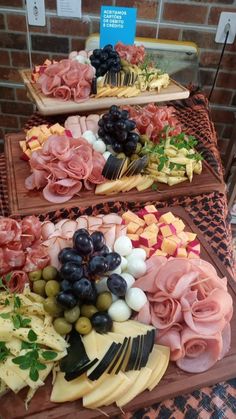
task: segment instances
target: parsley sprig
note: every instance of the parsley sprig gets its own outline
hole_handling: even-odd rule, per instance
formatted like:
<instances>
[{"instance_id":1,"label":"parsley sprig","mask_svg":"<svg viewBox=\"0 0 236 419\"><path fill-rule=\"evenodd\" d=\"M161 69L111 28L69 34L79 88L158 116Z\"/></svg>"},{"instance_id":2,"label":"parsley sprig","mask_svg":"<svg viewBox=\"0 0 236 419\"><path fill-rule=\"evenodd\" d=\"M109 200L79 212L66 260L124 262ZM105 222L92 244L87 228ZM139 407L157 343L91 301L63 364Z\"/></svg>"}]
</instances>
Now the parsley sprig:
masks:
<instances>
[{"instance_id":1,"label":"parsley sprig","mask_svg":"<svg viewBox=\"0 0 236 419\"><path fill-rule=\"evenodd\" d=\"M21 355L12 359L13 363L19 366L20 369L25 370L29 369L29 376L33 382L38 381L39 375L39 371L46 369L46 365L39 361L40 353L41 349L37 342L37 335L31 328L27 335L29 342L22 342L21 348L28 351L23 355ZM46 350L42 352L42 357L46 360L52 360L56 358L57 354L56 352Z\"/></svg>"}]
</instances>

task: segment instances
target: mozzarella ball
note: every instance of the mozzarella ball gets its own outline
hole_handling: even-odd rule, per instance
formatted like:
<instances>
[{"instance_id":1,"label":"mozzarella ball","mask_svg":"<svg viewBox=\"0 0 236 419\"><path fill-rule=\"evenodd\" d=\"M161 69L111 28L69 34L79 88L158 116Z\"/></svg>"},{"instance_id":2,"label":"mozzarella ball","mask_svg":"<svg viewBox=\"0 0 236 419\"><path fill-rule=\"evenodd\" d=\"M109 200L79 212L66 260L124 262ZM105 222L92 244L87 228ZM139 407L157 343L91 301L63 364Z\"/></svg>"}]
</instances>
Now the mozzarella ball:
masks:
<instances>
[{"instance_id":1,"label":"mozzarella ball","mask_svg":"<svg viewBox=\"0 0 236 419\"><path fill-rule=\"evenodd\" d=\"M123 272L122 275L121 275L126 282L127 284L127 289L131 288L131 287L135 282L135 278L133 276L126 272Z\"/></svg>"},{"instance_id":2,"label":"mozzarella ball","mask_svg":"<svg viewBox=\"0 0 236 419\"><path fill-rule=\"evenodd\" d=\"M102 154L106 151L106 147L105 143L102 140L98 140L94 142L93 145L93 149L98 152Z\"/></svg>"},{"instance_id":3,"label":"mozzarella ball","mask_svg":"<svg viewBox=\"0 0 236 419\"><path fill-rule=\"evenodd\" d=\"M107 277L105 277L101 278L99 281L98 280L95 284L96 289L98 293L98 294L108 291L110 292L107 286Z\"/></svg>"},{"instance_id":4,"label":"mozzarella ball","mask_svg":"<svg viewBox=\"0 0 236 419\"><path fill-rule=\"evenodd\" d=\"M115 241L114 246L114 251L118 253L122 256L128 256L132 251L132 243L128 236L121 236Z\"/></svg>"},{"instance_id":5,"label":"mozzarella ball","mask_svg":"<svg viewBox=\"0 0 236 419\"><path fill-rule=\"evenodd\" d=\"M111 154L109 151L105 151L103 154L104 159L107 160Z\"/></svg>"},{"instance_id":6,"label":"mozzarella ball","mask_svg":"<svg viewBox=\"0 0 236 419\"><path fill-rule=\"evenodd\" d=\"M127 256L127 261L131 259L132 258L137 258L135 259L139 258L144 261L146 260L146 253L144 249L140 248L136 248L132 250L131 254Z\"/></svg>"},{"instance_id":7,"label":"mozzarella ball","mask_svg":"<svg viewBox=\"0 0 236 419\"><path fill-rule=\"evenodd\" d=\"M108 275L115 274L113 273L120 275L121 273L121 266L120 264L117 268L111 271L107 272Z\"/></svg>"},{"instance_id":8,"label":"mozzarella ball","mask_svg":"<svg viewBox=\"0 0 236 419\"><path fill-rule=\"evenodd\" d=\"M128 261L127 268L127 272L136 278L136 279L144 275L145 274L147 269L146 264L143 260L135 258L136 259L132 258L129 260Z\"/></svg>"},{"instance_id":9,"label":"mozzarella ball","mask_svg":"<svg viewBox=\"0 0 236 419\"><path fill-rule=\"evenodd\" d=\"M121 265L121 270L122 272L126 270L127 266L127 259L125 257L121 256L121 263L120 267Z\"/></svg>"},{"instance_id":10,"label":"mozzarella ball","mask_svg":"<svg viewBox=\"0 0 236 419\"><path fill-rule=\"evenodd\" d=\"M96 136L95 135L92 131L88 130L86 131L82 134L82 136L89 144L93 144L96 140Z\"/></svg>"},{"instance_id":11,"label":"mozzarella ball","mask_svg":"<svg viewBox=\"0 0 236 419\"><path fill-rule=\"evenodd\" d=\"M108 310L108 313L114 322L115 321L121 322L126 321L130 318L131 314L131 310L124 300L118 299L118 300L112 303Z\"/></svg>"},{"instance_id":12,"label":"mozzarella ball","mask_svg":"<svg viewBox=\"0 0 236 419\"><path fill-rule=\"evenodd\" d=\"M147 301L147 299L146 295L143 290L133 287L135 288L131 288L126 292L125 299L125 300L129 307L135 311L140 311L141 309Z\"/></svg>"}]
</instances>

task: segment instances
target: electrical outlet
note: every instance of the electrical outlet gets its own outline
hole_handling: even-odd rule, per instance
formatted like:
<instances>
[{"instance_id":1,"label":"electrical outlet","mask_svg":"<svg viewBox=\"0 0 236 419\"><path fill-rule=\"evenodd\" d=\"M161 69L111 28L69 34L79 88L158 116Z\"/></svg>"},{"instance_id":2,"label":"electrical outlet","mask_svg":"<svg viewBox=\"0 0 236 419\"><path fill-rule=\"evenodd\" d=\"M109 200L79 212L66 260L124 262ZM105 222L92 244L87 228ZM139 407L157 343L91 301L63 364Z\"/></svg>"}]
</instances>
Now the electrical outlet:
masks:
<instances>
[{"instance_id":1,"label":"electrical outlet","mask_svg":"<svg viewBox=\"0 0 236 419\"><path fill-rule=\"evenodd\" d=\"M46 25L45 12L45 4L44 0L26 0L26 4L28 20L28 24L34 26L44 26Z\"/></svg>"},{"instance_id":2,"label":"electrical outlet","mask_svg":"<svg viewBox=\"0 0 236 419\"><path fill-rule=\"evenodd\" d=\"M229 28L229 33L227 41L227 44L233 44L234 42L235 37L236 33L236 13L230 12L222 12L220 16L220 20L219 21L216 35L215 40L216 43L223 43L225 42L226 34L227 30L225 30L226 25L229 23L230 27Z\"/></svg>"}]
</instances>

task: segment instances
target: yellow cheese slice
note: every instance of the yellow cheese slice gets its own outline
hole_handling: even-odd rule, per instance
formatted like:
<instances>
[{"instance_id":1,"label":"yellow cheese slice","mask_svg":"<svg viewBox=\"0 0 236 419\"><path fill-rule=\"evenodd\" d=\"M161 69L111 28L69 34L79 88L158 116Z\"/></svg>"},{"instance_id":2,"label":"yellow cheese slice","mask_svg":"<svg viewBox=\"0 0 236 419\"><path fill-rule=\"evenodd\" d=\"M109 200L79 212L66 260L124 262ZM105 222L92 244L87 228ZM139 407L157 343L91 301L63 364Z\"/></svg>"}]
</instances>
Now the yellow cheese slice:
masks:
<instances>
[{"instance_id":1,"label":"yellow cheese slice","mask_svg":"<svg viewBox=\"0 0 236 419\"><path fill-rule=\"evenodd\" d=\"M151 368L153 372L147 385L147 387L150 391L154 389L156 387L163 376L168 366L169 362L170 353L170 349L167 347L159 345L155 345L152 352L149 357L148 364L147 362L147 367Z\"/></svg>"},{"instance_id":2,"label":"yellow cheese slice","mask_svg":"<svg viewBox=\"0 0 236 419\"><path fill-rule=\"evenodd\" d=\"M133 381L129 379L125 373L124 375L124 380L122 384L122 386L118 386L118 388L107 396L106 398L104 397L103 401L103 405L106 406L107 406L115 402L124 394L126 393L133 383ZM119 374L123 374L121 371Z\"/></svg>"},{"instance_id":3,"label":"yellow cheese slice","mask_svg":"<svg viewBox=\"0 0 236 419\"><path fill-rule=\"evenodd\" d=\"M117 407L121 407L125 405L135 398L136 396L146 389L147 385L147 384L152 373L152 370L146 367L144 368L143 368L139 371L129 371L125 373L133 382L130 388L120 397L116 400Z\"/></svg>"},{"instance_id":4,"label":"yellow cheese slice","mask_svg":"<svg viewBox=\"0 0 236 419\"><path fill-rule=\"evenodd\" d=\"M125 380L124 374L120 373L119 374L112 376L107 374L103 374L106 376L104 381L93 390L85 395L83 398L83 406L89 408L96 408L100 407L104 405L103 399L114 393L117 389L118 388L122 387Z\"/></svg>"},{"instance_id":5,"label":"yellow cheese slice","mask_svg":"<svg viewBox=\"0 0 236 419\"><path fill-rule=\"evenodd\" d=\"M129 320L125 322L113 322L113 331L116 333L120 333L125 335L126 336L133 336L134 330L138 331L137 332L137 336L139 334L145 334L148 332L147 331L155 329L152 326L144 324L143 324L134 320Z\"/></svg>"},{"instance_id":6,"label":"yellow cheese slice","mask_svg":"<svg viewBox=\"0 0 236 419\"><path fill-rule=\"evenodd\" d=\"M20 369L20 367L12 362L12 357L8 357L5 364L8 369L8 371L11 370L15 375L16 376L20 377L23 381L33 389L36 389L41 386L45 384L44 383L40 378L36 381L32 381L29 376L29 369L25 370Z\"/></svg>"},{"instance_id":7,"label":"yellow cheese slice","mask_svg":"<svg viewBox=\"0 0 236 419\"><path fill-rule=\"evenodd\" d=\"M84 336L83 335L82 341L84 345L86 353L88 357L91 361L96 358L97 358L98 353L97 342L97 334L95 330L92 330L90 333Z\"/></svg>"},{"instance_id":8,"label":"yellow cheese slice","mask_svg":"<svg viewBox=\"0 0 236 419\"><path fill-rule=\"evenodd\" d=\"M53 362L46 364L46 369L42 370L39 371L39 378L42 382L46 382L45 381L47 377L50 373L53 367ZM27 396L25 402L26 408L28 404L33 397L36 392L38 388L38 387L34 388L30 388L27 394Z\"/></svg>"},{"instance_id":9,"label":"yellow cheese slice","mask_svg":"<svg viewBox=\"0 0 236 419\"><path fill-rule=\"evenodd\" d=\"M68 345L66 341L56 332L54 328L49 326L39 333L39 332L40 331L36 330L35 331L37 335L37 344L41 344L60 352L60 351L64 351ZM24 341L29 341L28 336L29 329L27 328L19 328L21 329L13 330L12 335ZM32 329L34 330L33 326Z\"/></svg>"},{"instance_id":10,"label":"yellow cheese slice","mask_svg":"<svg viewBox=\"0 0 236 419\"><path fill-rule=\"evenodd\" d=\"M93 389L93 383L88 380L85 373L77 378L73 380L69 381L65 380L64 376L65 374L61 372L57 372L56 379L53 386L51 395L50 399L52 402L56 402L60 403L68 401L73 401L81 398Z\"/></svg>"},{"instance_id":11,"label":"yellow cheese slice","mask_svg":"<svg viewBox=\"0 0 236 419\"><path fill-rule=\"evenodd\" d=\"M24 380L13 371L15 370L9 369L8 365L6 365L6 361L1 363L0 364L0 378L12 391L16 393L20 391L22 389L27 386L27 384L25 380Z\"/></svg>"},{"instance_id":12,"label":"yellow cheese slice","mask_svg":"<svg viewBox=\"0 0 236 419\"><path fill-rule=\"evenodd\" d=\"M4 319L0 317L0 341L7 342L8 342L11 340L13 331L13 324L11 320L12 319Z\"/></svg>"},{"instance_id":13,"label":"yellow cheese slice","mask_svg":"<svg viewBox=\"0 0 236 419\"><path fill-rule=\"evenodd\" d=\"M21 340L13 337L12 338L8 343L7 341L6 345L7 347L10 351L12 355L17 356L18 356L21 350Z\"/></svg>"}]
</instances>

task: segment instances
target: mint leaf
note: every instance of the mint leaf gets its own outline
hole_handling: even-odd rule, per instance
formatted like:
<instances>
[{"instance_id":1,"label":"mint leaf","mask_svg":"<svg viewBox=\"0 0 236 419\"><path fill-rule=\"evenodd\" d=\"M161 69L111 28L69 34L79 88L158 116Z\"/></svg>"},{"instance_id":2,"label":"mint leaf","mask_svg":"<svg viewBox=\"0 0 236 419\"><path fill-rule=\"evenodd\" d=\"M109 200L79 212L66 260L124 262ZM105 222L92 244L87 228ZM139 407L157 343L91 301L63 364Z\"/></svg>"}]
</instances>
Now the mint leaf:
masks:
<instances>
[{"instance_id":1,"label":"mint leaf","mask_svg":"<svg viewBox=\"0 0 236 419\"><path fill-rule=\"evenodd\" d=\"M46 360L52 360L56 358L57 357L57 353L53 351L44 351L42 354L43 358Z\"/></svg>"},{"instance_id":2,"label":"mint leaf","mask_svg":"<svg viewBox=\"0 0 236 419\"><path fill-rule=\"evenodd\" d=\"M20 298L16 295L14 293L14 301L13 299L14 310L21 307L21 302Z\"/></svg>"},{"instance_id":3,"label":"mint leaf","mask_svg":"<svg viewBox=\"0 0 236 419\"><path fill-rule=\"evenodd\" d=\"M36 361L35 366L37 369L38 370L45 370L47 368L46 365L39 362L37 362Z\"/></svg>"},{"instance_id":4,"label":"mint leaf","mask_svg":"<svg viewBox=\"0 0 236 419\"><path fill-rule=\"evenodd\" d=\"M26 356L19 356L12 359L12 361L13 363L18 365L23 364L26 358Z\"/></svg>"},{"instance_id":5,"label":"mint leaf","mask_svg":"<svg viewBox=\"0 0 236 419\"><path fill-rule=\"evenodd\" d=\"M21 327L26 327L30 325L31 321L31 319L27 318L22 318L21 321Z\"/></svg>"},{"instance_id":6,"label":"mint leaf","mask_svg":"<svg viewBox=\"0 0 236 419\"><path fill-rule=\"evenodd\" d=\"M21 350L26 349L34 349L35 344L33 343L26 342L22 341L21 344Z\"/></svg>"},{"instance_id":7,"label":"mint leaf","mask_svg":"<svg viewBox=\"0 0 236 419\"><path fill-rule=\"evenodd\" d=\"M28 333L28 338L30 342L33 342L37 340L37 335L31 328L30 331Z\"/></svg>"},{"instance_id":8,"label":"mint leaf","mask_svg":"<svg viewBox=\"0 0 236 419\"><path fill-rule=\"evenodd\" d=\"M21 326L21 320L19 315L17 313L16 315L12 315L12 321L15 329L19 329Z\"/></svg>"},{"instance_id":9,"label":"mint leaf","mask_svg":"<svg viewBox=\"0 0 236 419\"><path fill-rule=\"evenodd\" d=\"M10 351L6 346L5 342L4 341L0 341L0 362L1 362L5 361L7 357L10 353Z\"/></svg>"},{"instance_id":10,"label":"mint leaf","mask_svg":"<svg viewBox=\"0 0 236 419\"><path fill-rule=\"evenodd\" d=\"M8 313L2 313L1 312L0 317L4 319L9 319L10 317L10 312L6 312Z\"/></svg>"},{"instance_id":11,"label":"mint leaf","mask_svg":"<svg viewBox=\"0 0 236 419\"><path fill-rule=\"evenodd\" d=\"M4 304L5 307L10 305L10 302L8 298L6 298Z\"/></svg>"},{"instance_id":12,"label":"mint leaf","mask_svg":"<svg viewBox=\"0 0 236 419\"><path fill-rule=\"evenodd\" d=\"M30 369L30 371L29 375L31 380L35 382L36 381L38 380L39 376L39 374L37 370L33 365Z\"/></svg>"}]
</instances>

